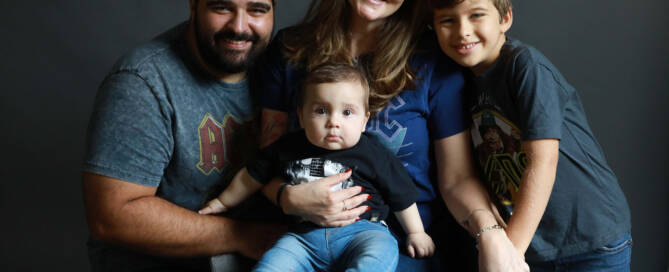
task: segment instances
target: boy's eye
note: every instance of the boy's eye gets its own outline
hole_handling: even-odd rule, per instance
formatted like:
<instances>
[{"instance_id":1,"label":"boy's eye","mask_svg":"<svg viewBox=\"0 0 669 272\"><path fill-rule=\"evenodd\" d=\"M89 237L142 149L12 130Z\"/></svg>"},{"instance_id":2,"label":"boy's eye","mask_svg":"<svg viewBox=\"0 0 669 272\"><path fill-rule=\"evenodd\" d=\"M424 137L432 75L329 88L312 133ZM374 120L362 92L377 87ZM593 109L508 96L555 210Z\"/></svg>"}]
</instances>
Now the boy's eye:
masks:
<instances>
[{"instance_id":1,"label":"boy's eye","mask_svg":"<svg viewBox=\"0 0 669 272\"><path fill-rule=\"evenodd\" d=\"M344 116L348 116L352 115L352 111L349 109L347 109L342 112Z\"/></svg>"},{"instance_id":2,"label":"boy's eye","mask_svg":"<svg viewBox=\"0 0 669 272\"><path fill-rule=\"evenodd\" d=\"M316 108L314 112L315 113L320 115L324 114L328 113L327 112L325 108Z\"/></svg>"},{"instance_id":3,"label":"boy's eye","mask_svg":"<svg viewBox=\"0 0 669 272\"><path fill-rule=\"evenodd\" d=\"M471 18L479 18L485 16L485 14L483 13L475 13L471 15Z\"/></svg>"}]
</instances>

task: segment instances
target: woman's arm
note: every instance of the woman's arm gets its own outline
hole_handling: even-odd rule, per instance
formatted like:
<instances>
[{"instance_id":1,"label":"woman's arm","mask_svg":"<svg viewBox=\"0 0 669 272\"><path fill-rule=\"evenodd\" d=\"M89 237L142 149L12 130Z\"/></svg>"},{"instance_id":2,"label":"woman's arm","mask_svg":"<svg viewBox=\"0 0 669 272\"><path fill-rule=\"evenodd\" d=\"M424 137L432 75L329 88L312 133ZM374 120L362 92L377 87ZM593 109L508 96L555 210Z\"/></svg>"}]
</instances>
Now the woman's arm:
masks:
<instances>
[{"instance_id":1,"label":"woman's arm","mask_svg":"<svg viewBox=\"0 0 669 272\"><path fill-rule=\"evenodd\" d=\"M368 199L369 194L361 194L363 187L355 186L335 192L330 192L330 187L347 179L351 173L342 173L311 182L285 187L282 193L280 206L285 213L299 216L321 226L335 227L351 224L363 213L368 210L368 206L359 206ZM263 109L261 115L261 122L262 132L260 146L264 147L275 141L287 131L288 113L269 109ZM279 188L285 181L275 178L261 189L267 198L276 204L277 193ZM351 208L346 210L343 208Z\"/></svg>"},{"instance_id":2,"label":"woman's arm","mask_svg":"<svg viewBox=\"0 0 669 272\"><path fill-rule=\"evenodd\" d=\"M542 139L538 140L522 141L521 148L526 154L528 160L527 165L520 182L519 190L514 200L514 212L509 221L506 231L509 238L520 253L524 254L528 247L542 217L545 210L555 181L559 152L559 141L556 139Z\"/></svg>"},{"instance_id":3,"label":"woman's arm","mask_svg":"<svg viewBox=\"0 0 669 272\"><path fill-rule=\"evenodd\" d=\"M479 270L484 271L529 271L529 268L525 262L523 257L514 247L504 232L496 229L479 232L483 229L497 224L497 220L493 215L488 194L480 182L474 168L471 152L470 135L468 131L464 131L455 135L435 141L435 154L438 172L438 178L439 188L446 205L457 221L473 235L481 233L478 238L479 247Z\"/></svg>"}]
</instances>

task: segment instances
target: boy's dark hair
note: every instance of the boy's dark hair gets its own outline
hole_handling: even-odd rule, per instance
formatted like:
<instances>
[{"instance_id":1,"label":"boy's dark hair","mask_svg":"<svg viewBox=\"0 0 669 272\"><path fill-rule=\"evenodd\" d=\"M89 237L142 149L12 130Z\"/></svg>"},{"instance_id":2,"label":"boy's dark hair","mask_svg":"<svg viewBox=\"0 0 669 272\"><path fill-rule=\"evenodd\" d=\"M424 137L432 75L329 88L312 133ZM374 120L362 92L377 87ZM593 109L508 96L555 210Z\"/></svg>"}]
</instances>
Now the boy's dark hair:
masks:
<instances>
[{"instance_id":1,"label":"boy's dark hair","mask_svg":"<svg viewBox=\"0 0 669 272\"><path fill-rule=\"evenodd\" d=\"M427 3L430 12L432 15L432 11L436 9L451 8L465 1L466 0L428 0ZM500 20L503 20L503 17L511 10L512 6L511 0L487 0L492 2L495 7L500 15Z\"/></svg>"},{"instance_id":2,"label":"boy's dark hair","mask_svg":"<svg viewBox=\"0 0 669 272\"><path fill-rule=\"evenodd\" d=\"M363 103L365 111L369 111L369 97L370 87L365 72L358 67L352 66L348 64L342 64L326 63L316 67L308 73L302 83L302 89L297 98L297 106L301 108L304 104L304 97L308 90L308 88L318 84L344 82L355 82L360 84L364 92L363 97Z\"/></svg>"}]
</instances>

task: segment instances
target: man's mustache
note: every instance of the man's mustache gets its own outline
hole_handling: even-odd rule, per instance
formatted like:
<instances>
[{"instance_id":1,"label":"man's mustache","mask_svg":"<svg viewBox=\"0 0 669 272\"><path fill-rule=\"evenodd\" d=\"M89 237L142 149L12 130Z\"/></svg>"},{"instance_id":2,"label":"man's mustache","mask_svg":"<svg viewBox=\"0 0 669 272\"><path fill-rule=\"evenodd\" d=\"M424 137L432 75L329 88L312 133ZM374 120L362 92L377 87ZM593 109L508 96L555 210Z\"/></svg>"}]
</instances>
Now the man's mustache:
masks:
<instances>
[{"instance_id":1,"label":"man's mustache","mask_svg":"<svg viewBox=\"0 0 669 272\"><path fill-rule=\"evenodd\" d=\"M257 34L247 33L236 33L233 31L228 30L220 32L219 32L214 35L215 40L227 39L228 40L250 41L255 43L259 40L259 36Z\"/></svg>"}]
</instances>

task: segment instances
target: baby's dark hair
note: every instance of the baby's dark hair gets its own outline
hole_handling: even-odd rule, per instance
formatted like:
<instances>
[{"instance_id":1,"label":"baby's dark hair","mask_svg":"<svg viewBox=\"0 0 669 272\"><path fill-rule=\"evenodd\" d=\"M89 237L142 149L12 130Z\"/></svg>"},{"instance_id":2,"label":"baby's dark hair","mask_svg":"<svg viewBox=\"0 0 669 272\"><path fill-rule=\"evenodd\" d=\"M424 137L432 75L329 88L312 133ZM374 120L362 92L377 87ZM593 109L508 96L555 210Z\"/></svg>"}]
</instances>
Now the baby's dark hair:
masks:
<instances>
[{"instance_id":1,"label":"baby's dark hair","mask_svg":"<svg viewBox=\"0 0 669 272\"><path fill-rule=\"evenodd\" d=\"M310 87L318 84L344 82L355 82L360 84L364 92L363 97L363 103L365 111L369 111L369 95L370 89L366 74L363 70L357 67L346 64L325 63L316 67L308 73L302 83L301 91L297 98L297 106L301 108L304 104L304 98Z\"/></svg>"},{"instance_id":2,"label":"baby's dark hair","mask_svg":"<svg viewBox=\"0 0 669 272\"><path fill-rule=\"evenodd\" d=\"M451 8L465 1L466 0L428 0L427 4L431 15L435 9ZM503 20L503 17L511 10L512 6L511 0L487 0L492 2L495 7L500 15L500 20Z\"/></svg>"}]
</instances>

